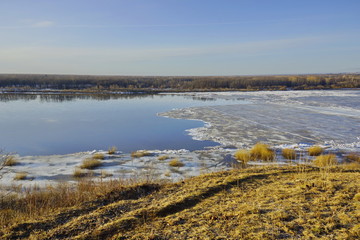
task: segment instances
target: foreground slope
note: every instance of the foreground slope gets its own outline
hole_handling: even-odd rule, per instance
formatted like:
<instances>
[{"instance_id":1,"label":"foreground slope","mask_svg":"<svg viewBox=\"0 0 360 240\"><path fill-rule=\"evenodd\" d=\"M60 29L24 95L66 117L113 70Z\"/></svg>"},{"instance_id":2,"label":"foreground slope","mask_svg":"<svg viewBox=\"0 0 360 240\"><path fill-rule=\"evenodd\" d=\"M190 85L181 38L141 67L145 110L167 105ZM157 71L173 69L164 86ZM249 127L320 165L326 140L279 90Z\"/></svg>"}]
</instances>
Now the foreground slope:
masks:
<instances>
[{"instance_id":1,"label":"foreground slope","mask_svg":"<svg viewBox=\"0 0 360 240\"><path fill-rule=\"evenodd\" d=\"M214 173L192 178L175 184L144 184L117 192L112 192L93 201L71 208L65 209L58 213L32 222L21 223L3 231L2 239L195 239L307 239L312 238L335 239L355 239L360 237L360 171L338 167L329 171L320 171L316 168L303 167L263 167Z\"/></svg>"}]
</instances>

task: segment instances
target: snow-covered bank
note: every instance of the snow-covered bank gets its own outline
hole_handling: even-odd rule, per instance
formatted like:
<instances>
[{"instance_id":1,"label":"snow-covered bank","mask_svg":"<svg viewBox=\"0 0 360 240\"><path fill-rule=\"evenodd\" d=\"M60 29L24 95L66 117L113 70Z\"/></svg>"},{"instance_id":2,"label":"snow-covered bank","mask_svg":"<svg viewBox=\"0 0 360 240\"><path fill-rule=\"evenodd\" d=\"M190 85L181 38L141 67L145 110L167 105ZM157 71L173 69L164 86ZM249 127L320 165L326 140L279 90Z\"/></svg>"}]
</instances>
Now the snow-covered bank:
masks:
<instances>
[{"instance_id":1,"label":"snow-covered bank","mask_svg":"<svg viewBox=\"0 0 360 240\"><path fill-rule=\"evenodd\" d=\"M185 149L179 150L148 150L149 156L138 157L133 157L128 153L117 152L114 154L109 154L105 151L97 151L85 152L63 155L39 156L15 156L17 164L13 166L7 166L0 170L1 179L0 184L3 189L11 189L15 187L44 187L64 182L73 183L81 180L74 177L75 170L79 168L85 158L91 158L94 154L99 153L104 154L105 158L102 162L101 166L93 170L81 170L91 174L94 179L100 180L105 180L122 178L143 179L166 179L175 181L209 172L229 169L232 166L227 162L223 161L226 155L231 154L232 150L220 149L212 148L214 149L203 150L191 152ZM184 167L171 167L169 163L172 159L177 159L183 163ZM25 173L27 177L23 180L13 180L20 173ZM162 156L167 156L163 161L158 159Z\"/></svg>"}]
</instances>

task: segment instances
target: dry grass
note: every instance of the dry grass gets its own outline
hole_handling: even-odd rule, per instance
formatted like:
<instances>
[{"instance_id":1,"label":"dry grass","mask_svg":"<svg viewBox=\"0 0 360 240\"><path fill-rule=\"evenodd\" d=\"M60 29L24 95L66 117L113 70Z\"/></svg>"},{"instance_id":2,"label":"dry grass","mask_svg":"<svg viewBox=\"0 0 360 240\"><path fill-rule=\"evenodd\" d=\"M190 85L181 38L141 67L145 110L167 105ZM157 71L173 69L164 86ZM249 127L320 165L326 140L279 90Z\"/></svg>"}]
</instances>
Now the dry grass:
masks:
<instances>
[{"instance_id":1,"label":"dry grass","mask_svg":"<svg viewBox=\"0 0 360 240\"><path fill-rule=\"evenodd\" d=\"M355 162L360 163L360 154L358 153L350 153L345 156L345 161L348 162Z\"/></svg>"},{"instance_id":2,"label":"dry grass","mask_svg":"<svg viewBox=\"0 0 360 240\"><path fill-rule=\"evenodd\" d=\"M158 159L158 160L162 160L161 161L169 159L169 156L167 155L161 155L163 156L159 156Z\"/></svg>"},{"instance_id":3,"label":"dry grass","mask_svg":"<svg viewBox=\"0 0 360 240\"><path fill-rule=\"evenodd\" d=\"M100 174L101 179L102 178L105 178L113 176L113 174L106 172L108 171L102 170Z\"/></svg>"},{"instance_id":4,"label":"dry grass","mask_svg":"<svg viewBox=\"0 0 360 240\"><path fill-rule=\"evenodd\" d=\"M275 159L276 155L274 151L267 145L262 143L257 143L257 144L253 146L253 147L250 151L251 156L253 160L269 161L273 161Z\"/></svg>"},{"instance_id":5,"label":"dry grass","mask_svg":"<svg viewBox=\"0 0 360 240\"><path fill-rule=\"evenodd\" d=\"M234 155L235 159L242 163L246 165L251 159L251 154L249 150L242 149L237 151L236 152Z\"/></svg>"},{"instance_id":6,"label":"dry grass","mask_svg":"<svg viewBox=\"0 0 360 240\"><path fill-rule=\"evenodd\" d=\"M16 166L14 165L18 164L18 162L15 157L16 156L7 156L5 159L3 164L5 165L3 166Z\"/></svg>"},{"instance_id":7,"label":"dry grass","mask_svg":"<svg viewBox=\"0 0 360 240\"><path fill-rule=\"evenodd\" d=\"M87 158L83 160L81 165L80 166L81 169L94 169L101 166L102 164L102 162L100 160L92 158Z\"/></svg>"},{"instance_id":8,"label":"dry grass","mask_svg":"<svg viewBox=\"0 0 360 240\"><path fill-rule=\"evenodd\" d=\"M14 178L14 180L26 180L28 175L26 172L20 172L16 173L16 174Z\"/></svg>"},{"instance_id":9,"label":"dry grass","mask_svg":"<svg viewBox=\"0 0 360 240\"><path fill-rule=\"evenodd\" d=\"M324 152L324 149L322 147L318 146L313 146L308 148L308 152L309 156L318 156Z\"/></svg>"},{"instance_id":10,"label":"dry grass","mask_svg":"<svg viewBox=\"0 0 360 240\"><path fill-rule=\"evenodd\" d=\"M96 204L102 205L111 203L118 200L125 199L130 199L140 197L144 194L143 186L149 183L131 180L113 180L102 182L87 180L77 182L76 186L63 183L53 187L49 186L45 191L34 188L22 191L20 195L14 194L0 196L1 203L0 206L0 239L3 239L1 229L17 223L33 221L36 219L43 218L51 213L55 214L58 212L64 215L56 220L65 222L81 214L85 214L89 212L87 208ZM47 219L43 226L54 224L55 219ZM28 236L23 236L18 238L28 239ZM31 232L24 231L25 235Z\"/></svg>"},{"instance_id":11,"label":"dry grass","mask_svg":"<svg viewBox=\"0 0 360 240\"><path fill-rule=\"evenodd\" d=\"M282 150L282 156L286 159L291 160L295 160L296 158L296 151L293 149L286 148Z\"/></svg>"},{"instance_id":12,"label":"dry grass","mask_svg":"<svg viewBox=\"0 0 360 240\"><path fill-rule=\"evenodd\" d=\"M136 151L131 153L131 157L136 158L138 158L146 156L151 156L152 154L150 152L146 151Z\"/></svg>"},{"instance_id":13,"label":"dry grass","mask_svg":"<svg viewBox=\"0 0 360 240\"><path fill-rule=\"evenodd\" d=\"M326 155L321 155L316 157L316 158L313 162L314 165L318 167L328 167L335 166L338 162L336 156L337 155L332 154L328 154Z\"/></svg>"},{"instance_id":14,"label":"dry grass","mask_svg":"<svg viewBox=\"0 0 360 240\"><path fill-rule=\"evenodd\" d=\"M108 154L110 154L111 155L116 153L117 149L117 147L113 146L108 149Z\"/></svg>"},{"instance_id":15,"label":"dry grass","mask_svg":"<svg viewBox=\"0 0 360 240\"><path fill-rule=\"evenodd\" d=\"M46 192L29 193L22 203L20 199L8 198L9 202L0 206L0 219L9 219L1 230L4 235L0 236L5 239L149 239L350 239L359 239L360 229L358 218L360 199L360 171L345 171L339 166L334 171L329 172L325 180L316 168L304 166L304 170L299 172L297 167L262 167L214 173L198 176L175 184L155 185L149 184L127 188L113 188L109 185L98 185L90 183L79 184L74 190L64 186L51 188ZM32 211L32 217L19 217L25 206L28 212ZM60 209L59 206L73 206L66 209ZM10 223L19 223L9 228Z\"/></svg>"},{"instance_id":16,"label":"dry grass","mask_svg":"<svg viewBox=\"0 0 360 240\"><path fill-rule=\"evenodd\" d=\"M92 157L93 159L104 160L105 159L105 155L101 153L95 153Z\"/></svg>"},{"instance_id":17,"label":"dry grass","mask_svg":"<svg viewBox=\"0 0 360 240\"><path fill-rule=\"evenodd\" d=\"M84 169L76 168L75 169L73 173L73 177L76 178L82 178L88 175L88 172L83 170Z\"/></svg>"},{"instance_id":18,"label":"dry grass","mask_svg":"<svg viewBox=\"0 0 360 240\"><path fill-rule=\"evenodd\" d=\"M181 167L185 166L184 162L183 164L179 159L173 159L169 162L169 166L174 167Z\"/></svg>"}]
</instances>

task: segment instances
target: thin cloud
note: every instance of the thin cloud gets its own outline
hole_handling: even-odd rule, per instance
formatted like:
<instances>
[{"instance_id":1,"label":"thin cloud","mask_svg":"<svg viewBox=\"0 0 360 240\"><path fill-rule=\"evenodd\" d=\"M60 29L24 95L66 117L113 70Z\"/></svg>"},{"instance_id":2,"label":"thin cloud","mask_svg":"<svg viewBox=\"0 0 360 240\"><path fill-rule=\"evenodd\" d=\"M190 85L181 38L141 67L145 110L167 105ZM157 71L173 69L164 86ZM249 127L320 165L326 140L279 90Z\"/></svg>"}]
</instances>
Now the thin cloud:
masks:
<instances>
[{"instance_id":1,"label":"thin cloud","mask_svg":"<svg viewBox=\"0 0 360 240\"><path fill-rule=\"evenodd\" d=\"M230 44L225 44L202 46L176 47L168 48L128 48L106 47L88 47L80 48L46 47L0 48L0 61L9 61L38 59L44 61L49 58L54 59L79 59L86 59L88 58L130 62L133 61L143 61L157 59L184 57L206 56L217 55L221 55L236 54L240 56L249 56L267 54L273 51L279 51L291 48L300 47L319 43L330 38L318 37L308 37L306 38L280 39L254 42L245 42Z\"/></svg>"},{"instance_id":2,"label":"thin cloud","mask_svg":"<svg viewBox=\"0 0 360 240\"><path fill-rule=\"evenodd\" d=\"M40 28L53 26L54 24L54 22L50 21L39 21L41 22L37 22L31 25L31 27Z\"/></svg>"},{"instance_id":3,"label":"thin cloud","mask_svg":"<svg viewBox=\"0 0 360 240\"><path fill-rule=\"evenodd\" d=\"M21 25L14 25L4 26L0 26L0 29L17 29L34 28L45 28L55 26L55 22L46 20L44 21L39 21L28 20L24 21L21 21L24 23Z\"/></svg>"},{"instance_id":4,"label":"thin cloud","mask_svg":"<svg viewBox=\"0 0 360 240\"><path fill-rule=\"evenodd\" d=\"M256 20L237 21L231 22L214 22L192 23L182 23L160 24L135 24L113 25L107 25L87 24L83 24L61 25L57 25L57 27L64 28L149 28L166 27L164 28L171 27L194 27L215 26L238 25L248 24L255 23L261 24L266 23L270 23L274 24L275 23L294 22L298 22L306 20L311 20L316 18L312 17L307 17L305 18L298 18L278 19Z\"/></svg>"}]
</instances>

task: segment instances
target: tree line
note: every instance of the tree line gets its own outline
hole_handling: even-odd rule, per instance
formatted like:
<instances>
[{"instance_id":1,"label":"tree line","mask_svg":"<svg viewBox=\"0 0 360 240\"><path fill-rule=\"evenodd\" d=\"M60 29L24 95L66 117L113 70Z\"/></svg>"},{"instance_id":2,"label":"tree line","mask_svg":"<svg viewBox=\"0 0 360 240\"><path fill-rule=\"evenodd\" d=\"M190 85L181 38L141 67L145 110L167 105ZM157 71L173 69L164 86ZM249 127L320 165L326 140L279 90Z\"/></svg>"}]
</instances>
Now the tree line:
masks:
<instances>
[{"instance_id":1,"label":"tree line","mask_svg":"<svg viewBox=\"0 0 360 240\"><path fill-rule=\"evenodd\" d=\"M351 88L360 88L360 74L326 74L292 75L244 76L188 76L184 77L180 76L109 76L75 75L19 74L0 74L0 88L11 90L44 90L48 89L59 90L91 90L95 91L104 90L128 90L132 91L141 90L176 91L240 90L257 90L316 89Z\"/></svg>"}]
</instances>

